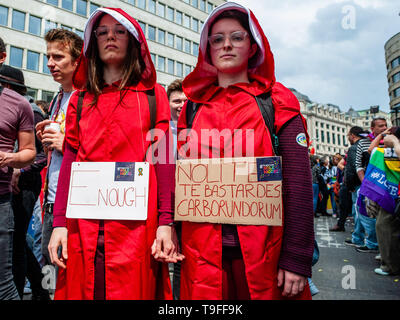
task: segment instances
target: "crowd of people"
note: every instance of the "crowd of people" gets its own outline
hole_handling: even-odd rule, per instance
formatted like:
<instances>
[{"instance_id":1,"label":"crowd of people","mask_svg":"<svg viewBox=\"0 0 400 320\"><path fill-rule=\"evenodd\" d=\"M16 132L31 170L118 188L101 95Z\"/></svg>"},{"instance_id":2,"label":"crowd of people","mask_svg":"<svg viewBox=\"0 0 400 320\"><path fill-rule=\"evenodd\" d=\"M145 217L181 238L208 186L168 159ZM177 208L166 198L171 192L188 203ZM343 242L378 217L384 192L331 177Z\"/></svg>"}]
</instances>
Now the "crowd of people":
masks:
<instances>
[{"instance_id":1,"label":"crowd of people","mask_svg":"<svg viewBox=\"0 0 400 320\"><path fill-rule=\"evenodd\" d=\"M375 259L380 261L380 267L375 269L375 273L385 276L400 274L400 207L396 206L398 201L400 177L400 155L398 147L400 136L400 127L388 128L386 119L377 117L372 120L370 133L357 126L352 127L347 134L350 146L345 155L336 154L332 157L319 157L310 155L313 184L314 212L314 217L331 216L337 219L337 224L329 230L333 232L345 232L345 223L348 218L353 222L354 226L351 239L344 240L346 245L354 247L357 252L376 254ZM331 200L332 213L327 212L327 202Z\"/></svg>"},{"instance_id":2,"label":"crowd of people","mask_svg":"<svg viewBox=\"0 0 400 320\"><path fill-rule=\"evenodd\" d=\"M331 198L334 214L339 216L337 230L344 230L343 217L359 211L356 201L372 215L371 207L377 208L377 233L382 262L381 272L396 273L392 239L388 239L390 209L357 184L356 179L367 180L373 173L361 157L369 151L359 128L350 129L349 140L353 145L346 158L336 154L333 160L312 158L312 170L299 171L297 167L309 168L307 126L296 97L274 78L274 60L268 41L254 14L248 9L232 1L215 8L204 24L201 34L198 62L194 70L183 80L175 80L166 90L157 83L156 73L143 31L135 19L119 8L99 8L90 17L85 26L84 39L66 29L51 29L45 36L49 71L61 88L50 104L27 97L23 74L20 70L4 65L0 69L0 259L0 299L22 299L26 277L29 281L33 299L50 300L49 288L43 286L43 270L49 266L57 268L54 299L216 299L310 299L317 291L311 280L311 268L318 258L318 248L314 239L313 214L328 215L327 204ZM282 204L284 211L283 226L179 222L174 221L175 160L228 157L243 157L251 154L255 157L282 156ZM88 219L83 215L73 218L66 218L73 162L147 162L150 167L147 216L145 220L116 220L111 216ZM364 251L372 251L378 247L376 236L369 231L376 219L367 215L360 218L351 244ZM221 133L229 130L237 139L216 140L203 136L204 130ZM32 241L27 241L27 228L33 217L35 232ZM379 126L369 137L380 140L387 129ZM6 59L5 44L0 40L0 63ZM385 164L388 160L386 151L373 152L372 160L383 152ZM168 266L173 268L173 291Z\"/></svg>"}]
</instances>

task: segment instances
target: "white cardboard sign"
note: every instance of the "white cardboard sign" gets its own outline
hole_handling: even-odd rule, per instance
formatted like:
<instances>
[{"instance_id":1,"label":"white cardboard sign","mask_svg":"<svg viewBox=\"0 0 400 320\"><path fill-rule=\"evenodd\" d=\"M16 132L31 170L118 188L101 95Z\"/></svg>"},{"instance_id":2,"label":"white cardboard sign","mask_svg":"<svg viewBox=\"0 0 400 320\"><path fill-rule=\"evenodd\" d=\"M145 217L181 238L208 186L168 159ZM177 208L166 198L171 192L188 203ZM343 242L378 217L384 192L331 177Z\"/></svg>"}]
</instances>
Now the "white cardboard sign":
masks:
<instances>
[{"instance_id":1,"label":"white cardboard sign","mask_svg":"<svg viewBox=\"0 0 400 320\"><path fill-rule=\"evenodd\" d=\"M66 217L69 218L92 219L117 220L147 220L149 180L149 164L146 162L74 162L72 165Z\"/></svg>"}]
</instances>

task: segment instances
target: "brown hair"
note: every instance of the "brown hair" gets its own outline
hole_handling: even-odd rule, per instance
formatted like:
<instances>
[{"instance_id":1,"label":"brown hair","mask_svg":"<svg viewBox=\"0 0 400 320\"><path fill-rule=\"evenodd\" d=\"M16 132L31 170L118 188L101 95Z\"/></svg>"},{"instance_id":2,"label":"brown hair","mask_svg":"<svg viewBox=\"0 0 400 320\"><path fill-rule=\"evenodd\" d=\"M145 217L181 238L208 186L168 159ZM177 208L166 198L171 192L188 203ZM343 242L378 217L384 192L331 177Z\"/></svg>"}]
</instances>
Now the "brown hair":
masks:
<instances>
[{"instance_id":1,"label":"brown hair","mask_svg":"<svg viewBox=\"0 0 400 320\"><path fill-rule=\"evenodd\" d=\"M176 91L183 92L182 84L182 80L180 79L176 79L169 85L167 89L167 93L168 99L169 99L172 92Z\"/></svg>"},{"instance_id":2,"label":"brown hair","mask_svg":"<svg viewBox=\"0 0 400 320\"><path fill-rule=\"evenodd\" d=\"M140 44L129 31L128 34L128 41L127 53L123 65L123 73L121 82L118 89L121 91L127 86L135 85L141 81L142 74L146 67L140 51ZM94 98L91 105L95 105L102 90L104 84L103 71L104 64L100 57L96 38L93 30L86 54L88 61L88 70L87 85L86 85L88 92L94 94ZM105 14L104 12L97 20L93 28L95 31L101 19ZM122 102L122 95L121 100Z\"/></svg>"},{"instance_id":3,"label":"brown hair","mask_svg":"<svg viewBox=\"0 0 400 320\"><path fill-rule=\"evenodd\" d=\"M47 32L44 38L47 43L52 42L59 42L68 47L69 48L69 52L71 56L74 61L78 58L81 52L83 45L83 40L78 35L71 31L65 29L57 28L56 29L52 29Z\"/></svg>"}]
</instances>

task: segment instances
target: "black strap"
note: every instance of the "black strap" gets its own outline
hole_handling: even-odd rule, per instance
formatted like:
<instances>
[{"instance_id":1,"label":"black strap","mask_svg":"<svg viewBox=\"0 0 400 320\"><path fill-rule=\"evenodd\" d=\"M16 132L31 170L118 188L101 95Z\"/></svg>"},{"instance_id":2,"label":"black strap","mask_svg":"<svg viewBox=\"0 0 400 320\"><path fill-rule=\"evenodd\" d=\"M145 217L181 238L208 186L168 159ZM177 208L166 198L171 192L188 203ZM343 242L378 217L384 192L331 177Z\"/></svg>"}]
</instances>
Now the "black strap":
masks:
<instances>
[{"instance_id":1,"label":"black strap","mask_svg":"<svg viewBox=\"0 0 400 320\"><path fill-rule=\"evenodd\" d=\"M4 87L2 86L0 86L0 96L2 94Z\"/></svg>"},{"instance_id":2,"label":"black strap","mask_svg":"<svg viewBox=\"0 0 400 320\"><path fill-rule=\"evenodd\" d=\"M77 116L78 132L79 130L79 123L81 118L83 103L83 101L86 91L80 91L78 95L77 112Z\"/></svg>"},{"instance_id":3,"label":"black strap","mask_svg":"<svg viewBox=\"0 0 400 320\"><path fill-rule=\"evenodd\" d=\"M270 91L255 97L257 103L260 110L266 126L269 132L271 138L272 146L274 150L275 155L279 155L278 148L279 143L278 138L275 132L274 123L275 117L274 108L272 102L271 93Z\"/></svg>"},{"instance_id":4,"label":"black strap","mask_svg":"<svg viewBox=\"0 0 400 320\"><path fill-rule=\"evenodd\" d=\"M274 151L275 155L279 154L278 150L279 142L278 138L275 132L274 123L274 109L271 96L271 92L270 91L254 97L259 108L265 123L267 129L268 129L271 139L272 146ZM188 100L186 108L186 118L187 128L191 129L197 112L200 106L200 105L192 101Z\"/></svg>"},{"instance_id":5,"label":"black strap","mask_svg":"<svg viewBox=\"0 0 400 320\"><path fill-rule=\"evenodd\" d=\"M154 88L147 91L146 92L149 106L150 116L150 130L156 127L156 115L157 111L156 106L156 101L155 92Z\"/></svg>"},{"instance_id":6,"label":"black strap","mask_svg":"<svg viewBox=\"0 0 400 320\"><path fill-rule=\"evenodd\" d=\"M58 97L60 93L60 90L56 95L51 102L48 113L49 115L50 117L51 115L55 104L56 104Z\"/></svg>"}]
</instances>

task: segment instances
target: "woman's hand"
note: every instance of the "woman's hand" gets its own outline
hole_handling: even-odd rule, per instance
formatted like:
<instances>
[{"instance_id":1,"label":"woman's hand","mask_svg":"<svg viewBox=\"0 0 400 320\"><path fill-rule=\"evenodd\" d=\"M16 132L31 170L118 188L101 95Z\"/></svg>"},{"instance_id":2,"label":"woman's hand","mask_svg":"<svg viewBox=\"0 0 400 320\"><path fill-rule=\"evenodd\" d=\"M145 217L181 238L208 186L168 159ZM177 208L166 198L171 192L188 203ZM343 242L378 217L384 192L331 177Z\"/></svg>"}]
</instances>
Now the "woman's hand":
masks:
<instances>
[{"instance_id":1,"label":"woman's hand","mask_svg":"<svg viewBox=\"0 0 400 320\"><path fill-rule=\"evenodd\" d=\"M185 258L179 251L179 245L175 229L173 226L169 226L165 225L166 226L159 226L157 230L156 237L152 246L152 254L155 259L160 262L175 263L181 261Z\"/></svg>"},{"instance_id":2,"label":"woman's hand","mask_svg":"<svg viewBox=\"0 0 400 320\"><path fill-rule=\"evenodd\" d=\"M53 231L49 243L48 248L50 256L51 262L62 268L66 269L66 262L68 258L67 249L67 240L68 232L67 228L63 227L56 227ZM58 256L58 249L61 245L62 251L60 259Z\"/></svg>"}]
</instances>

